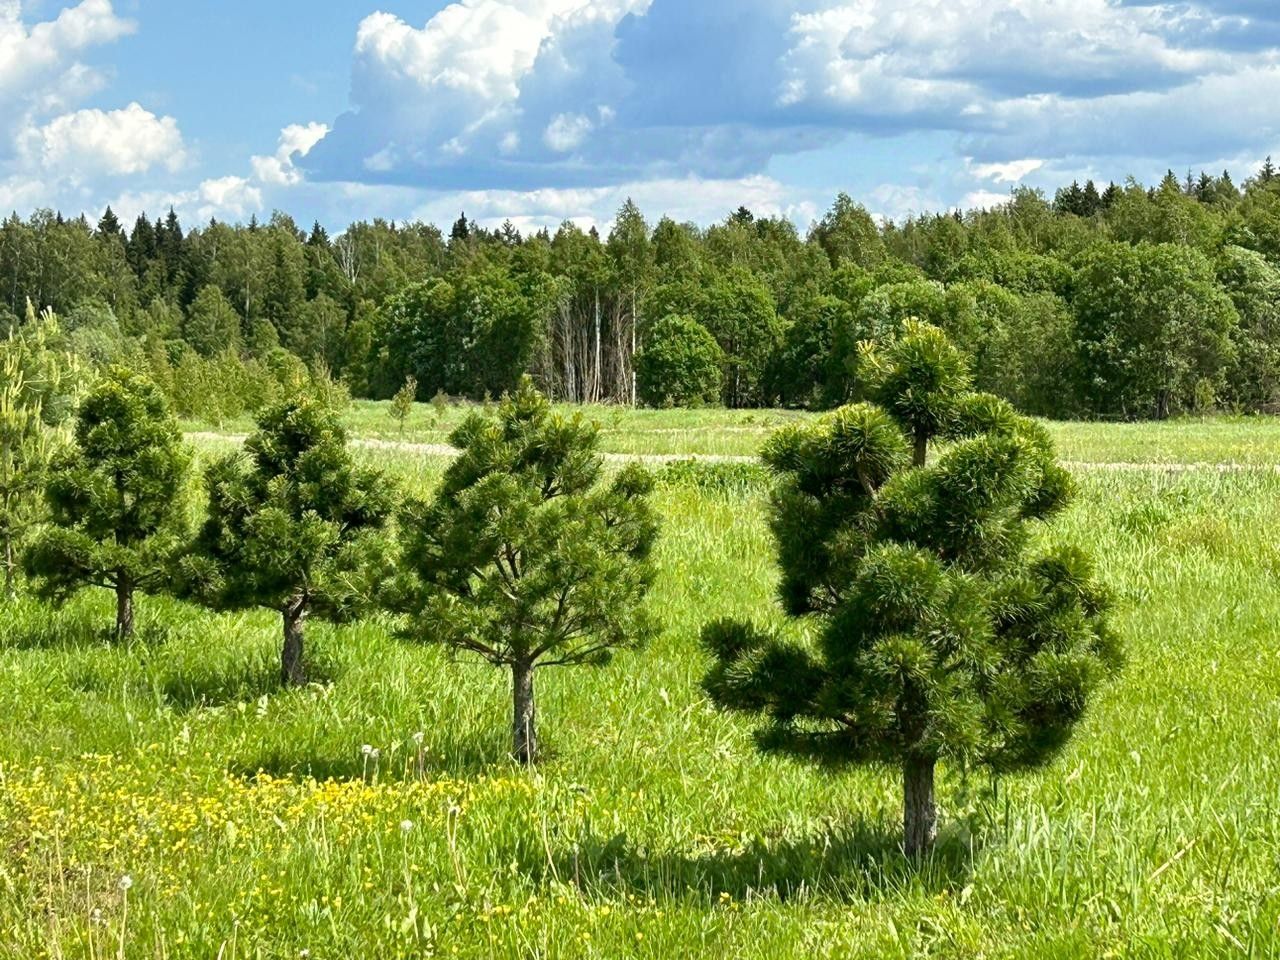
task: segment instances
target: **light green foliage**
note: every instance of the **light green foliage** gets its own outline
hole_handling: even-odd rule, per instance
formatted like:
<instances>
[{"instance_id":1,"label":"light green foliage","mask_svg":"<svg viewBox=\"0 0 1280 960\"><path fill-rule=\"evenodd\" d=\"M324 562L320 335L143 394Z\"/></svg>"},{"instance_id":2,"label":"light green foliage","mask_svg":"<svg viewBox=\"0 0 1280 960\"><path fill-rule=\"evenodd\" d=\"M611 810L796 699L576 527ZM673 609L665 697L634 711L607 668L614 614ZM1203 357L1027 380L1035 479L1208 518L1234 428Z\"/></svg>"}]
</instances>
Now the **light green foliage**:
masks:
<instances>
[{"instance_id":1,"label":"light green foliage","mask_svg":"<svg viewBox=\"0 0 1280 960\"><path fill-rule=\"evenodd\" d=\"M62 600L90 585L114 590L117 600L116 632L121 639L132 634L134 592L157 590L168 582L174 557L184 547L187 533L187 484L191 454L161 392L147 377L119 366L107 369L78 406L74 426L74 444L52 460L45 489L51 520L27 552L23 563L42 597Z\"/></svg>"},{"instance_id":2,"label":"light green foliage","mask_svg":"<svg viewBox=\"0 0 1280 960\"><path fill-rule=\"evenodd\" d=\"M691 317L672 315L655 322L649 331L648 340L636 359L636 369L639 399L646 405L655 407L672 406L692 407L713 403L720 398L724 363L724 355L715 339L704 326Z\"/></svg>"},{"instance_id":3,"label":"light green foliage","mask_svg":"<svg viewBox=\"0 0 1280 960\"><path fill-rule=\"evenodd\" d=\"M14 597L17 552L29 531L44 515L43 489L49 466L60 439L58 430L69 415L83 377L75 358L66 350L56 316L47 309L38 319L31 307L26 325L12 328L0 345L0 537L7 598Z\"/></svg>"},{"instance_id":4,"label":"light green foliage","mask_svg":"<svg viewBox=\"0 0 1280 960\"><path fill-rule=\"evenodd\" d=\"M412 638L474 655L513 671L513 755L530 764L538 755L533 692L533 672L549 666L606 663L616 650L637 646L649 638L653 623L642 604L654 576L650 556L659 527L648 501L653 479L640 467L632 465L605 482L595 427L579 417L558 417L528 380L514 395L503 400L494 416L471 415L449 438L461 450L431 502L411 502L400 522L405 577L395 603L410 615L405 630Z\"/></svg>"},{"instance_id":5,"label":"light green foliage","mask_svg":"<svg viewBox=\"0 0 1280 960\"><path fill-rule=\"evenodd\" d=\"M403 435L405 423L412 411L417 392L417 379L410 374L400 389L390 401L389 412L398 425L400 434Z\"/></svg>"},{"instance_id":6,"label":"light green foliage","mask_svg":"<svg viewBox=\"0 0 1280 960\"><path fill-rule=\"evenodd\" d=\"M1248 408L1268 407L1280 400L1280 270L1255 251L1228 245L1219 256L1216 268L1218 280L1236 308L1239 322L1231 329L1233 362L1226 378L1224 393L1229 400Z\"/></svg>"},{"instance_id":7,"label":"light green foliage","mask_svg":"<svg viewBox=\"0 0 1280 960\"><path fill-rule=\"evenodd\" d=\"M240 317L218 287L209 285L203 288L188 309L182 331L183 339L200 355L207 358L227 352L238 352L241 340L240 331Z\"/></svg>"},{"instance_id":8,"label":"light green foliage","mask_svg":"<svg viewBox=\"0 0 1280 960\"><path fill-rule=\"evenodd\" d=\"M827 254L834 268L846 262L869 268L876 266L885 256L884 245L875 222L865 208L853 201L848 194L842 192L837 197L832 207L814 227L810 236Z\"/></svg>"}]
</instances>

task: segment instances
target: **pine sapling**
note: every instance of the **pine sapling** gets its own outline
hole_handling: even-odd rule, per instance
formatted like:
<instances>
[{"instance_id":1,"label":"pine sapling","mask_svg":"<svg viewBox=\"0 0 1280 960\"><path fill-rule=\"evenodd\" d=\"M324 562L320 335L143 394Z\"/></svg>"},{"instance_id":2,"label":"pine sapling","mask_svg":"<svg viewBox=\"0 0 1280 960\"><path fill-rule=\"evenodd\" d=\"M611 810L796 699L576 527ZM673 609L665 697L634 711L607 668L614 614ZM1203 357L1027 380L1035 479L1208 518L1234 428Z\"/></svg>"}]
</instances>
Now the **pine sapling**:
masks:
<instances>
[{"instance_id":1,"label":"pine sapling","mask_svg":"<svg viewBox=\"0 0 1280 960\"><path fill-rule=\"evenodd\" d=\"M638 646L654 629L643 603L653 577L651 552L659 527L647 498L653 482L645 470L633 465L605 480L596 427L577 416L561 418L526 378L515 395L501 401L494 416L472 415L449 438L462 454L450 466L433 501L409 504L400 523L403 577L396 592L396 606L408 616L405 632L411 638L471 654L512 672L512 753L520 763L534 764L539 751L534 692L535 673L545 667L605 663L616 649Z\"/></svg>"},{"instance_id":2,"label":"pine sapling","mask_svg":"<svg viewBox=\"0 0 1280 960\"><path fill-rule=\"evenodd\" d=\"M812 423L785 429L770 439L763 457L778 479L770 518L781 570L780 597L787 615L813 623L817 640L809 645L768 635L747 623L708 624L702 638L716 661L704 684L715 703L761 717L760 748L833 763L890 763L902 771L904 848L912 858L930 851L936 835L935 769L940 759L1002 772L1045 763L1066 741L1098 684L1119 664L1119 649L1107 622L1107 597L1086 554L1033 532L1066 505L1073 487L1042 428L996 397L971 392L963 358L938 329L913 321L882 351L864 347L860 365L871 401L847 406ZM930 447L945 442L931 463Z\"/></svg>"}]
</instances>

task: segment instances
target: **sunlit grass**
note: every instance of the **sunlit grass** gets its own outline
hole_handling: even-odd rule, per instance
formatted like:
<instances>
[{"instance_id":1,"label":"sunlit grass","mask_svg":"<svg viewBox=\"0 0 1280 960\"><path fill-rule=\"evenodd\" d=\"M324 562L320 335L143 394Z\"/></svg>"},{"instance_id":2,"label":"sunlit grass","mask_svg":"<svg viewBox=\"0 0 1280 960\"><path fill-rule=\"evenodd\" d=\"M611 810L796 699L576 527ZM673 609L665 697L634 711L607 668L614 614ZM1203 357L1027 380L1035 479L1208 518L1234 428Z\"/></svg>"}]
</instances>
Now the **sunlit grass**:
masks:
<instances>
[{"instance_id":1,"label":"sunlit grass","mask_svg":"<svg viewBox=\"0 0 1280 960\"><path fill-rule=\"evenodd\" d=\"M776 621L774 578L758 473L672 470L656 495L666 521L652 606L665 628L656 643L600 669L548 670L537 683L548 762L529 774L507 759L508 679L497 670L396 641L381 619L308 631L313 687L282 693L275 683L279 620L267 612L219 616L163 598L142 597L138 640L126 649L110 643L111 597L89 593L57 612L25 599L6 610L0 640L0 957L105 957L571 957L1266 956L1279 952L1280 755L1270 748L1280 727L1280 543L1273 538L1280 480L1269 472L1081 473L1081 497L1052 530L1092 549L1118 598L1117 625L1127 642L1131 664L1104 693L1067 749L1048 770L998 783L950 769L943 777L944 841L934 862L914 868L897 853L898 785L892 772L863 769L836 774L754 754L748 723L711 711L697 685L706 664L695 640L700 623L722 614ZM359 455L426 493L444 464L406 451L363 449ZM1246 438L1251 421L1206 425L1239 437L1197 459L1219 459L1276 434ZM1119 460L1127 448L1103 433L1095 448Z\"/></svg>"},{"instance_id":2,"label":"sunlit grass","mask_svg":"<svg viewBox=\"0 0 1280 960\"><path fill-rule=\"evenodd\" d=\"M1280 418L1222 416L1178 419L1156 423L1046 422L1063 458L1075 462L1277 465L1280 461ZM612 453L754 457L770 432L780 426L814 414L780 410L727 410L723 408L652 410L605 405L579 407L562 405L557 408L564 413L580 412L602 426L602 449ZM391 416L389 402L354 401L343 416L353 438L417 444L441 444L468 413L484 405L459 403L437 408L430 404L416 404L402 428ZM245 434L254 429L251 419L242 418L214 427L193 421L186 424L188 431Z\"/></svg>"}]
</instances>

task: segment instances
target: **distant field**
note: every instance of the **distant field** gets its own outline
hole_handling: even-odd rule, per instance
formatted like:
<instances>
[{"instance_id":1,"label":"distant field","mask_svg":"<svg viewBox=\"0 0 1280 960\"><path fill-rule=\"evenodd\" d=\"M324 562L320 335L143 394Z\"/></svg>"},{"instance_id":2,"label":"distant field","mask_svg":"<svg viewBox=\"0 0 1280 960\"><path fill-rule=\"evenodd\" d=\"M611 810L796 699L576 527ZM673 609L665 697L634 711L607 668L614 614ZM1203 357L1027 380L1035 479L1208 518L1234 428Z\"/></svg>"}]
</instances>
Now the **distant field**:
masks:
<instances>
[{"instance_id":1,"label":"distant field","mask_svg":"<svg viewBox=\"0 0 1280 960\"><path fill-rule=\"evenodd\" d=\"M1084 463L1150 463L1280 465L1280 417L1221 417L1178 419L1160 423L1046 422L1063 459ZM602 425L602 449L612 453L754 457L772 430L813 414L779 410L648 410L603 405L559 408L565 412L579 412ZM344 418L353 437L419 444L445 444L448 435L476 405L452 405L439 412L430 404L416 404L402 431L390 415L388 402L354 401ZM252 421L244 418L212 428L204 423L187 423L188 430L243 434L253 429Z\"/></svg>"},{"instance_id":2,"label":"distant field","mask_svg":"<svg viewBox=\"0 0 1280 960\"><path fill-rule=\"evenodd\" d=\"M22 599L0 622L0 956L10 958L334 958L357 957L719 958L980 957L1267 957L1280 953L1280 901L1275 838L1280 832L1280 654L1280 541L1274 534L1280 478L1269 471L1081 472L1081 497L1052 530L1093 550L1119 602L1117 621L1131 660L1050 769L998 783L946 769L940 791L946 825L936 861L914 869L897 852L899 784L888 770L827 771L756 755L747 723L711 710L697 685L706 665L695 639L702 622L726 614L776 620L762 484L728 466L662 474L656 501L665 521L652 606L664 628L657 643L601 669L552 670L539 677L540 717L551 759L532 774L507 760L508 679L496 670L397 642L381 619L309 631L316 687L282 694L274 685L279 619L269 614L217 616L161 598L140 601L140 641L121 649L102 639L112 600L92 593L55 612ZM1055 425L1066 458L1105 461L1274 462L1280 440L1274 421L1217 420L1156 425ZM783 413L599 411L611 450L751 454ZM360 455L420 491L436 482L444 461L399 449L361 449ZM397 437L383 406L358 404L350 417L358 435ZM426 408L416 410L405 439L439 442Z\"/></svg>"}]
</instances>

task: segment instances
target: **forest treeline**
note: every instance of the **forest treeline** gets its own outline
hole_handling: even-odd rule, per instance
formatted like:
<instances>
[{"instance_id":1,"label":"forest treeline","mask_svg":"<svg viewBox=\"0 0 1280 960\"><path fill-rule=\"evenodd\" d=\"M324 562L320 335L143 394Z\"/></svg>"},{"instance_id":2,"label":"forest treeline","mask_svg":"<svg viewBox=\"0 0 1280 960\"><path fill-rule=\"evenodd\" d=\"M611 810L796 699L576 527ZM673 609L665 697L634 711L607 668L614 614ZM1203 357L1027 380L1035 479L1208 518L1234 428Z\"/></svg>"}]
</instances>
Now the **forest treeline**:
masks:
<instances>
[{"instance_id":1,"label":"forest treeline","mask_svg":"<svg viewBox=\"0 0 1280 960\"><path fill-rule=\"evenodd\" d=\"M93 366L121 362L148 371L181 413L217 420L264 403L272 383L305 367L318 380L343 383L356 397L389 398L413 378L418 398L499 396L529 373L546 394L565 401L830 408L861 397L861 345L886 339L912 317L940 327L971 357L976 387L1003 396L1028 413L1056 417L1146 418L1210 409L1262 410L1280 401L1280 178L1270 160L1239 188L1228 175L1168 176L1157 186L1070 184L1052 198L1022 187L998 208L920 216L881 224L844 193L804 235L788 220L740 210L706 229L664 218L653 223L628 200L606 237L571 224L525 236L510 224L488 231L462 215L447 234L427 223L361 222L332 237L318 224L304 231L286 214L237 226L215 221L187 230L172 211L155 222L143 214L128 228L108 208L97 224L45 210L0 224L0 329L52 308L71 349Z\"/></svg>"}]
</instances>

